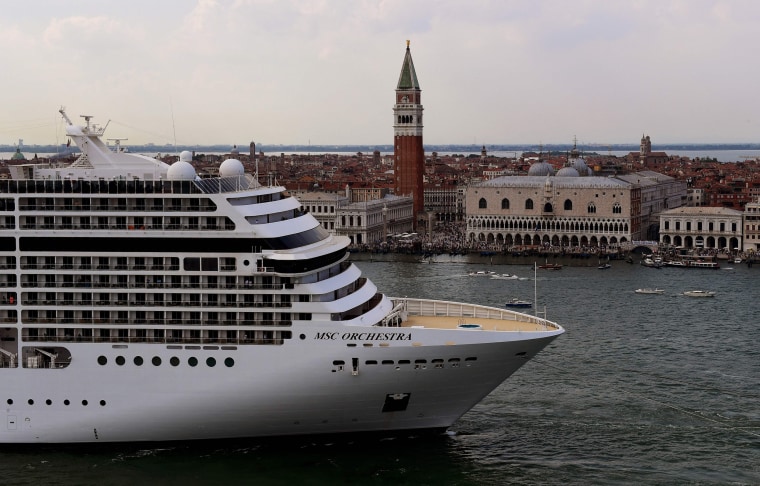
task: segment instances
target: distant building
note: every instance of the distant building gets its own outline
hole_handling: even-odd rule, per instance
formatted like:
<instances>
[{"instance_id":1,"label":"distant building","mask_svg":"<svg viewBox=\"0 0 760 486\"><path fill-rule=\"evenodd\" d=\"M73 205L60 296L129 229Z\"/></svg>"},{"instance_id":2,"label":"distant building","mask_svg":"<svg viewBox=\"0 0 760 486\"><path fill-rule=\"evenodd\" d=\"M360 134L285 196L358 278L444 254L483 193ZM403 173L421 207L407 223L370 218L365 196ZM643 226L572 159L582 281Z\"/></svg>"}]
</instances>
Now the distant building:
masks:
<instances>
[{"instance_id":1,"label":"distant building","mask_svg":"<svg viewBox=\"0 0 760 486\"><path fill-rule=\"evenodd\" d=\"M741 247L742 251L760 251L760 201L757 200L746 205L743 216L743 246Z\"/></svg>"},{"instance_id":2,"label":"distant building","mask_svg":"<svg viewBox=\"0 0 760 486\"><path fill-rule=\"evenodd\" d=\"M408 41L407 42L406 52L396 89L394 111L394 152L395 194L399 196L412 196L414 203L414 218L424 212L424 185L423 178L425 167L425 160L423 144L423 125L421 97L421 90L413 64Z\"/></svg>"},{"instance_id":3,"label":"distant building","mask_svg":"<svg viewBox=\"0 0 760 486\"><path fill-rule=\"evenodd\" d=\"M413 202L411 197L402 197L384 193L380 198L354 201L352 197L353 190L347 189L346 194L334 194L323 192L313 192L293 193L301 205L301 210L310 212L325 229L332 234L348 236L353 244L359 245L376 243L385 240L389 235L411 232L414 224L413 209Z\"/></svg>"},{"instance_id":4,"label":"distant building","mask_svg":"<svg viewBox=\"0 0 760 486\"><path fill-rule=\"evenodd\" d=\"M661 244L691 249L696 248L727 249L742 248L742 221L743 213L734 209L715 207L682 207L665 211L660 216L660 240Z\"/></svg>"}]
</instances>

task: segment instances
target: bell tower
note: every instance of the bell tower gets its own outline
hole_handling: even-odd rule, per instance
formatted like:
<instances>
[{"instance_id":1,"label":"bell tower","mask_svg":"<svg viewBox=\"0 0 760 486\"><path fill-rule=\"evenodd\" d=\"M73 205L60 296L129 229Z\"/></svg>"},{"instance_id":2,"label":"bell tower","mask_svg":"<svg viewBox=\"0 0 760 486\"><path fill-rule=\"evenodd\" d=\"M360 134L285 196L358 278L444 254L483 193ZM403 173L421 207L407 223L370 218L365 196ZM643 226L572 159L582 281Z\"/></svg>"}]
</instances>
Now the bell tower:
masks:
<instances>
[{"instance_id":1,"label":"bell tower","mask_svg":"<svg viewBox=\"0 0 760 486\"><path fill-rule=\"evenodd\" d=\"M423 179L424 169L423 126L422 117L423 107L421 103L421 91L414 67L409 47L410 43L407 39L406 51L395 93L395 103L393 108L394 118L394 158L395 194L401 196L413 196L415 227L419 214L424 212L424 192Z\"/></svg>"}]
</instances>

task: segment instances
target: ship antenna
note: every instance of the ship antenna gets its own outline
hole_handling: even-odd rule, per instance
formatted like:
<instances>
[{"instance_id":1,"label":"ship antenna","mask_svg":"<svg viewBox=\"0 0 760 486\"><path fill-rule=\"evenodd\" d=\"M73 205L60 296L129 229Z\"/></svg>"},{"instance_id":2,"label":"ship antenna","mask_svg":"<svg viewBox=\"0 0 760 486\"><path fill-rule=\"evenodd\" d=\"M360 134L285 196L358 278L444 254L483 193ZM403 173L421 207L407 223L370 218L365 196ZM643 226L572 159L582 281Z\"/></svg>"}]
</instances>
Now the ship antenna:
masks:
<instances>
[{"instance_id":1,"label":"ship antenna","mask_svg":"<svg viewBox=\"0 0 760 486\"><path fill-rule=\"evenodd\" d=\"M173 105L171 97L170 98L170 109L172 121L173 137L174 146L175 154L177 153L176 131L173 109Z\"/></svg>"}]
</instances>

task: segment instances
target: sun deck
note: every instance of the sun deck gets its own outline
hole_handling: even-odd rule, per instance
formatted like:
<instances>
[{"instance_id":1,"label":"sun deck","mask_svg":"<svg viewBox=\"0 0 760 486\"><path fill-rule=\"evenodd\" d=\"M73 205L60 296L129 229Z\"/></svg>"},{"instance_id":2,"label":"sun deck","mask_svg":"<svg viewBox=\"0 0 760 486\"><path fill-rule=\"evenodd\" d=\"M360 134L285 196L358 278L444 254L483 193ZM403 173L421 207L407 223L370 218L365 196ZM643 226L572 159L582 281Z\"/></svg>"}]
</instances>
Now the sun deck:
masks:
<instances>
[{"instance_id":1,"label":"sun deck","mask_svg":"<svg viewBox=\"0 0 760 486\"><path fill-rule=\"evenodd\" d=\"M496 331L550 331L554 332L562 329L559 325L541 318L509 310L471 304L419 299L393 299L404 306L407 317L399 327L419 327L443 329L478 329Z\"/></svg>"}]
</instances>

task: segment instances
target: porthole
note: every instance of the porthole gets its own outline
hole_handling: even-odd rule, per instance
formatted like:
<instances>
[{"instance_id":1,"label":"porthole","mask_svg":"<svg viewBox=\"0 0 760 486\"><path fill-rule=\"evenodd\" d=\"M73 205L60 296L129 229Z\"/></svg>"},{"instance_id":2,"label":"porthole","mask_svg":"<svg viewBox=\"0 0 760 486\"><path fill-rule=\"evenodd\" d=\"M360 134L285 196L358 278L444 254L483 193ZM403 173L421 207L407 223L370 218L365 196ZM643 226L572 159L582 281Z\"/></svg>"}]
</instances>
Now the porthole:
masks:
<instances>
[{"instance_id":1,"label":"porthole","mask_svg":"<svg viewBox=\"0 0 760 486\"><path fill-rule=\"evenodd\" d=\"M162 362L161 358L157 356L154 356L152 359L152 364L155 366L160 366Z\"/></svg>"},{"instance_id":2,"label":"porthole","mask_svg":"<svg viewBox=\"0 0 760 486\"><path fill-rule=\"evenodd\" d=\"M212 367L216 366L216 362L215 358L211 357L208 357L206 361L207 366Z\"/></svg>"},{"instance_id":3,"label":"porthole","mask_svg":"<svg viewBox=\"0 0 760 486\"><path fill-rule=\"evenodd\" d=\"M197 366L198 362L197 358L193 357L190 357L188 360L188 364L192 367L193 367Z\"/></svg>"},{"instance_id":4,"label":"porthole","mask_svg":"<svg viewBox=\"0 0 760 486\"><path fill-rule=\"evenodd\" d=\"M244 266L249 266L250 263L249 260L247 260L247 259L243 261Z\"/></svg>"},{"instance_id":5,"label":"porthole","mask_svg":"<svg viewBox=\"0 0 760 486\"><path fill-rule=\"evenodd\" d=\"M99 402L101 406L105 406L106 405L106 401L104 400L100 400L100 402Z\"/></svg>"},{"instance_id":6,"label":"porthole","mask_svg":"<svg viewBox=\"0 0 760 486\"><path fill-rule=\"evenodd\" d=\"M87 406L88 405L88 401L86 400L82 400L82 404L83 406Z\"/></svg>"},{"instance_id":7,"label":"porthole","mask_svg":"<svg viewBox=\"0 0 760 486\"><path fill-rule=\"evenodd\" d=\"M107 359L106 357L101 355L102 356L99 356L97 360L100 365L106 365L107 363Z\"/></svg>"},{"instance_id":8,"label":"porthole","mask_svg":"<svg viewBox=\"0 0 760 486\"><path fill-rule=\"evenodd\" d=\"M7 399L7 403L8 405L12 405L13 404L13 400L11 399Z\"/></svg>"},{"instance_id":9,"label":"porthole","mask_svg":"<svg viewBox=\"0 0 760 486\"><path fill-rule=\"evenodd\" d=\"M305 334L300 334L300 336L299 336L301 340L304 340L306 338Z\"/></svg>"},{"instance_id":10,"label":"porthole","mask_svg":"<svg viewBox=\"0 0 760 486\"><path fill-rule=\"evenodd\" d=\"M34 405L34 401L33 399L29 399L28 402L29 405Z\"/></svg>"},{"instance_id":11,"label":"porthole","mask_svg":"<svg viewBox=\"0 0 760 486\"><path fill-rule=\"evenodd\" d=\"M126 360L125 359L123 356L117 356L115 360L116 364L120 366L122 366L124 365Z\"/></svg>"},{"instance_id":12,"label":"porthole","mask_svg":"<svg viewBox=\"0 0 760 486\"><path fill-rule=\"evenodd\" d=\"M135 356L133 360L133 361L136 366L140 366L142 365L144 361L142 357L140 356Z\"/></svg>"},{"instance_id":13,"label":"porthole","mask_svg":"<svg viewBox=\"0 0 760 486\"><path fill-rule=\"evenodd\" d=\"M176 356L170 358L170 364L175 367L179 365L180 361Z\"/></svg>"},{"instance_id":14,"label":"porthole","mask_svg":"<svg viewBox=\"0 0 760 486\"><path fill-rule=\"evenodd\" d=\"M52 404L52 400L48 399L46 401L46 405L48 405L48 406Z\"/></svg>"},{"instance_id":15,"label":"porthole","mask_svg":"<svg viewBox=\"0 0 760 486\"><path fill-rule=\"evenodd\" d=\"M65 407L66 406L70 405L70 400L66 399L65 399L63 403L64 403Z\"/></svg>"},{"instance_id":16,"label":"porthole","mask_svg":"<svg viewBox=\"0 0 760 486\"><path fill-rule=\"evenodd\" d=\"M225 359L224 364L228 367L233 367L234 365L234 359L230 357L229 357Z\"/></svg>"}]
</instances>

